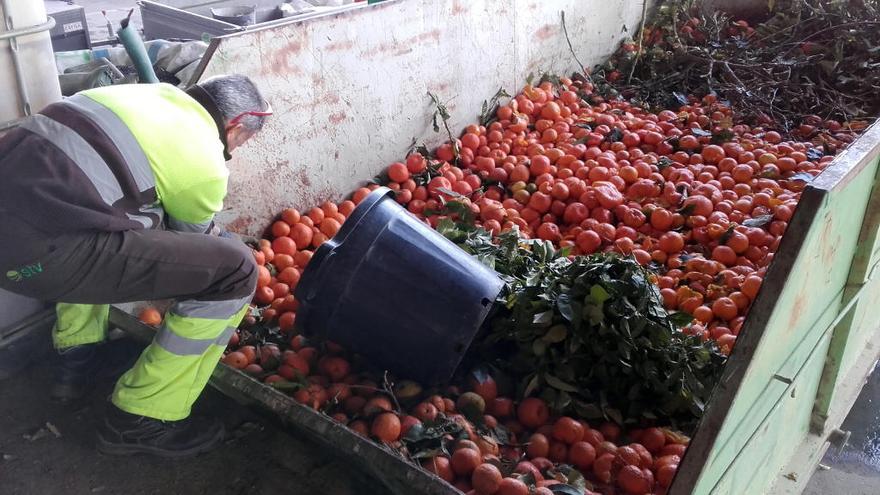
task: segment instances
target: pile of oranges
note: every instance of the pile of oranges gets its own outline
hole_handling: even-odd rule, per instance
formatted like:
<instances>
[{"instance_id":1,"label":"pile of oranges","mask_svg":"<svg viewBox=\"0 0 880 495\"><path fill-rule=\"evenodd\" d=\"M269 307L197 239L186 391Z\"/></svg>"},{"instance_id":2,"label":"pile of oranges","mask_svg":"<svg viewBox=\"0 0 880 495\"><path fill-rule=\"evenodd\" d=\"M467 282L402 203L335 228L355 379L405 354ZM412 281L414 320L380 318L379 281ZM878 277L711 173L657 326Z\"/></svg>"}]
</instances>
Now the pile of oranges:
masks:
<instances>
[{"instance_id":1,"label":"pile of oranges","mask_svg":"<svg viewBox=\"0 0 880 495\"><path fill-rule=\"evenodd\" d=\"M382 179L408 211L433 227L446 217L460 221L464 207L481 227L496 234L516 227L526 236L548 240L576 256L609 250L631 257L651 269L667 309L690 313L694 320L683 331L717 341L723 352L730 352L793 214L802 189L832 160L806 142L786 141L773 130L736 123L730 109L712 96L692 100L678 110L653 113L623 101L604 101L586 79L564 79L529 86L499 109L489 126L469 125L459 139L441 145L431 156L415 153L387 167ZM353 357L333 342L314 344L294 331L298 300L292 294L315 249L335 234L357 205L376 185L360 188L342 203L327 202L304 213L286 208L254 253L261 273L254 302L264 322L276 322L289 341L286 349L275 344L248 345L246 329L235 335L223 361L280 387L291 383L295 400L324 412L361 434L405 450L401 440L414 425L435 422L438 416L460 422L468 439L449 438L448 453L421 460L421 466L464 491L475 495L549 493L548 485L567 479L558 470L560 464L575 466L600 493L665 494L688 442L685 436L655 427L623 433L615 424L592 425L572 417L553 418L544 401L533 397L516 401L499 395L493 384L471 382L466 388L482 398L484 416L479 422L463 418L456 403L469 394L455 386L404 408L372 377L352 368ZM503 445L489 433L500 424L511 436ZM248 316L242 328L254 324L256 318Z\"/></svg>"}]
</instances>

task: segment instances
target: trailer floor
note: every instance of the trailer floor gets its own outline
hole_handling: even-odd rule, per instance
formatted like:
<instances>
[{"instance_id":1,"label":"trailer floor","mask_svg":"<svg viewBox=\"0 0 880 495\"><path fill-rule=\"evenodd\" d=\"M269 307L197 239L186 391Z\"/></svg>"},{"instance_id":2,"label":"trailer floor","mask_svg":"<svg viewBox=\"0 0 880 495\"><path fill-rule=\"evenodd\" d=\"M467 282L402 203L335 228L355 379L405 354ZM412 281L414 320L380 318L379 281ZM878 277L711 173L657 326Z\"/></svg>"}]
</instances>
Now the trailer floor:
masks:
<instances>
[{"instance_id":1,"label":"trailer floor","mask_svg":"<svg viewBox=\"0 0 880 495\"><path fill-rule=\"evenodd\" d=\"M54 403L47 398L51 375L48 364L32 365L16 377L0 382L0 491L5 495L76 495L97 493L134 495L169 494L263 495L283 493L295 495L327 494L338 495L384 493L382 489L314 444L281 431L250 411L209 389L196 406L200 412L221 417L227 426L228 441L216 450L193 459L169 461L140 456L124 459L102 456L93 449L94 425L112 388L113 379L101 380L95 393L82 403L69 407ZM37 363L47 363L49 352L45 349ZM136 355L131 344L120 344Z\"/></svg>"}]
</instances>

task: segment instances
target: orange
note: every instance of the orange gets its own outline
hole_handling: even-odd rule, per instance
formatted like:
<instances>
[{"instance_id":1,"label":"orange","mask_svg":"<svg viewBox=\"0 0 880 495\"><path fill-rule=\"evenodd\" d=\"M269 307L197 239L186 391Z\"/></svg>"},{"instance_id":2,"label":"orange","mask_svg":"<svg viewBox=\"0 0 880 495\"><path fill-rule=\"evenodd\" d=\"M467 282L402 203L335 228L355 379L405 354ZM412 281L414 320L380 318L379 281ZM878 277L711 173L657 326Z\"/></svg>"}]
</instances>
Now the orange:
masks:
<instances>
[{"instance_id":1,"label":"orange","mask_svg":"<svg viewBox=\"0 0 880 495\"><path fill-rule=\"evenodd\" d=\"M637 495L641 495L650 491L652 487L652 479L641 469L634 465L625 465L619 472L617 476L617 485L629 494Z\"/></svg>"},{"instance_id":2,"label":"orange","mask_svg":"<svg viewBox=\"0 0 880 495\"><path fill-rule=\"evenodd\" d=\"M471 477L471 484L478 494L483 495L491 495L496 493L499 489L503 478L499 469L492 464L484 463L475 468Z\"/></svg>"},{"instance_id":3,"label":"orange","mask_svg":"<svg viewBox=\"0 0 880 495\"><path fill-rule=\"evenodd\" d=\"M267 267L260 265L262 266L258 266L258 274L257 287L260 288L267 286L270 282L272 277L270 272Z\"/></svg>"},{"instance_id":4,"label":"orange","mask_svg":"<svg viewBox=\"0 0 880 495\"><path fill-rule=\"evenodd\" d=\"M569 462L582 471L588 470L592 465L596 458L596 449L589 443L584 441L580 441L573 444L569 450Z\"/></svg>"},{"instance_id":5,"label":"orange","mask_svg":"<svg viewBox=\"0 0 880 495\"><path fill-rule=\"evenodd\" d=\"M364 414L369 415L384 412L389 412L393 410L393 406L390 400L383 396L374 396L368 400L364 406Z\"/></svg>"},{"instance_id":6,"label":"orange","mask_svg":"<svg viewBox=\"0 0 880 495\"><path fill-rule=\"evenodd\" d=\"M662 430L658 428L648 428L643 433L639 440L639 441L650 453L655 454L662 449L666 442L666 437Z\"/></svg>"},{"instance_id":7,"label":"orange","mask_svg":"<svg viewBox=\"0 0 880 495\"><path fill-rule=\"evenodd\" d=\"M584 429L581 423L569 417L560 417L553 426L553 438L570 445L580 441L583 437Z\"/></svg>"},{"instance_id":8,"label":"orange","mask_svg":"<svg viewBox=\"0 0 880 495\"><path fill-rule=\"evenodd\" d=\"M400 437L401 431L401 421L395 413L387 412L379 415L373 420L372 426L370 431L372 435L384 443L388 443L396 441Z\"/></svg>"},{"instance_id":9,"label":"orange","mask_svg":"<svg viewBox=\"0 0 880 495\"><path fill-rule=\"evenodd\" d=\"M433 473L445 481L452 482L455 478L455 474L451 468L449 459L441 456L437 456L428 459L424 459L421 464L422 468Z\"/></svg>"},{"instance_id":10,"label":"orange","mask_svg":"<svg viewBox=\"0 0 880 495\"><path fill-rule=\"evenodd\" d=\"M294 259L292 255L286 254L276 254L273 263L277 270L282 271L290 267L294 266Z\"/></svg>"},{"instance_id":11,"label":"orange","mask_svg":"<svg viewBox=\"0 0 880 495\"><path fill-rule=\"evenodd\" d=\"M294 255L294 259L297 267L304 268L306 267L308 263L311 259L313 255L312 251L303 250L298 252Z\"/></svg>"},{"instance_id":12,"label":"orange","mask_svg":"<svg viewBox=\"0 0 880 495\"><path fill-rule=\"evenodd\" d=\"M238 351L234 351L229 353L222 359L223 363L231 367L238 369L244 369L249 363L247 357L243 353Z\"/></svg>"},{"instance_id":13,"label":"orange","mask_svg":"<svg viewBox=\"0 0 880 495\"><path fill-rule=\"evenodd\" d=\"M321 222L320 230L327 238L331 238L337 233L341 226L337 220L333 218L325 218L325 220Z\"/></svg>"},{"instance_id":14,"label":"orange","mask_svg":"<svg viewBox=\"0 0 880 495\"><path fill-rule=\"evenodd\" d=\"M278 322L281 331L286 332L291 332L294 328L295 319L296 315L294 312L285 312L280 315Z\"/></svg>"},{"instance_id":15,"label":"orange","mask_svg":"<svg viewBox=\"0 0 880 495\"><path fill-rule=\"evenodd\" d=\"M540 433L535 433L529 438L526 450L527 455L531 458L542 457L547 457L549 453L549 441L546 436Z\"/></svg>"},{"instance_id":16,"label":"orange","mask_svg":"<svg viewBox=\"0 0 880 495\"><path fill-rule=\"evenodd\" d=\"M283 282L289 286L291 290L295 288L300 278L300 273L295 267L292 266L285 268L278 274L277 278L279 282Z\"/></svg>"},{"instance_id":17,"label":"orange","mask_svg":"<svg viewBox=\"0 0 880 495\"><path fill-rule=\"evenodd\" d=\"M473 472L482 462L482 457L480 451L477 449L465 448L460 448L453 453L450 461L451 467L453 471L456 475L465 477L470 476Z\"/></svg>"},{"instance_id":18,"label":"orange","mask_svg":"<svg viewBox=\"0 0 880 495\"><path fill-rule=\"evenodd\" d=\"M395 182L402 183L410 178L410 173L406 165L399 162L397 162L390 165L387 169L387 174L389 179Z\"/></svg>"},{"instance_id":19,"label":"orange","mask_svg":"<svg viewBox=\"0 0 880 495\"><path fill-rule=\"evenodd\" d=\"M277 237L272 243L272 249L275 254L283 254L292 255L297 251L298 247L294 239L290 237L285 236L283 237Z\"/></svg>"},{"instance_id":20,"label":"orange","mask_svg":"<svg viewBox=\"0 0 880 495\"><path fill-rule=\"evenodd\" d=\"M691 313L695 319L705 324L711 322L714 316L712 309L704 305L702 305L695 308ZM686 311L685 306L684 302L681 307Z\"/></svg>"},{"instance_id":21,"label":"orange","mask_svg":"<svg viewBox=\"0 0 880 495\"><path fill-rule=\"evenodd\" d=\"M761 277L755 275L751 275L746 278L741 287L741 291L752 300L755 299L762 283Z\"/></svg>"},{"instance_id":22,"label":"orange","mask_svg":"<svg viewBox=\"0 0 880 495\"><path fill-rule=\"evenodd\" d=\"M148 325L154 326L159 326L162 322L163 318L160 312L156 309L152 307L146 307L139 313L138 318L140 321Z\"/></svg>"},{"instance_id":23,"label":"orange","mask_svg":"<svg viewBox=\"0 0 880 495\"><path fill-rule=\"evenodd\" d=\"M514 478L505 478L501 480L498 490L494 493L497 495L530 495L529 487L521 480Z\"/></svg>"},{"instance_id":24,"label":"orange","mask_svg":"<svg viewBox=\"0 0 880 495\"><path fill-rule=\"evenodd\" d=\"M548 421L550 414L548 406L542 399L530 397L523 400L518 407L517 412L517 416L520 422L528 428L535 429L543 425Z\"/></svg>"},{"instance_id":25,"label":"orange","mask_svg":"<svg viewBox=\"0 0 880 495\"><path fill-rule=\"evenodd\" d=\"M277 237L287 236L290 232L290 225L284 221L277 221L272 224L271 228L272 236Z\"/></svg>"},{"instance_id":26,"label":"orange","mask_svg":"<svg viewBox=\"0 0 880 495\"><path fill-rule=\"evenodd\" d=\"M281 219L285 222L290 226L294 225L300 221L301 216L298 210L292 208L288 208L281 212Z\"/></svg>"},{"instance_id":27,"label":"orange","mask_svg":"<svg viewBox=\"0 0 880 495\"><path fill-rule=\"evenodd\" d=\"M680 252L684 247L684 239L680 233L676 232L667 232L660 237L658 247L663 251L670 254Z\"/></svg>"},{"instance_id":28,"label":"orange","mask_svg":"<svg viewBox=\"0 0 880 495\"><path fill-rule=\"evenodd\" d=\"M678 464L664 464L659 467L656 471L656 481L660 486L665 488L670 486L678 468Z\"/></svg>"},{"instance_id":29,"label":"orange","mask_svg":"<svg viewBox=\"0 0 880 495\"><path fill-rule=\"evenodd\" d=\"M714 302L712 306L712 311L714 315L726 321L729 321L736 317L738 313L738 307L732 299L727 297L721 297Z\"/></svg>"}]
</instances>

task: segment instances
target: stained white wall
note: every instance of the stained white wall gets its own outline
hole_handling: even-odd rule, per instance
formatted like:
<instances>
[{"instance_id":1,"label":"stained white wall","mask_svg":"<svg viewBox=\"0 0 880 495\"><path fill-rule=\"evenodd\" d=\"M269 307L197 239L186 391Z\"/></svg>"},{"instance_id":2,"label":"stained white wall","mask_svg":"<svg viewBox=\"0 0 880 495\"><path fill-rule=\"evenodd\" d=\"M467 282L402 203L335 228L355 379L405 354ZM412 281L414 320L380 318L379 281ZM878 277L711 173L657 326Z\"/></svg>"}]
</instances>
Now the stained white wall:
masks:
<instances>
[{"instance_id":1,"label":"stained white wall","mask_svg":"<svg viewBox=\"0 0 880 495\"><path fill-rule=\"evenodd\" d=\"M437 145L444 137L433 132L430 121L434 109L426 94L429 90L448 103L454 133L476 120L483 101L503 87L512 94L523 86L529 73L569 74L578 67L563 33L561 15L564 10L568 33L578 58L587 68L600 62L617 47L622 38L636 30L644 4L638 0L394 0L337 14L216 39L216 50L208 62L202 78L225 73L243 73L255 80L277 113L259 136L235 154L227 210L220 218L233 231L258 233L283 206L311 207L327 199L339 199L392 162L402 159L413 138Z\"/></svg>"}]
</instances>

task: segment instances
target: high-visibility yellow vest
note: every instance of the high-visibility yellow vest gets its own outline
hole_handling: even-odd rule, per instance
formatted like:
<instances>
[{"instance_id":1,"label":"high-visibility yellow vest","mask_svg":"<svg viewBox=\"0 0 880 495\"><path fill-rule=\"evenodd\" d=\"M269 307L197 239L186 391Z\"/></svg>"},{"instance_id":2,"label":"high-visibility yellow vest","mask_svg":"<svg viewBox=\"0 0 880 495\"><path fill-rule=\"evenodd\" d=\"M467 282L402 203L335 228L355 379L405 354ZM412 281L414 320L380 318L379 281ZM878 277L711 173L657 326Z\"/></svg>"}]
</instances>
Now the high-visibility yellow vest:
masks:
<instances>
[{"instance_id":1,"label":"high-visibility yellow vest","mask_svg":"<svg viewBox=\"0 0 880 495\"><path fill-rule=\"evenodd\" d=\"M171 229L195 231L211 222L215 213L220 211L227 191L228 171L223 154L223 148L214 119L204 107L177 87L167 84L147 85L118 85L87 90L78 94L107 108L120 119L134 136L146 156L155 179L157 199L168 216ZM192 224L192 228L175 228L181 224Z\"/></svg>"}]
</instances>

